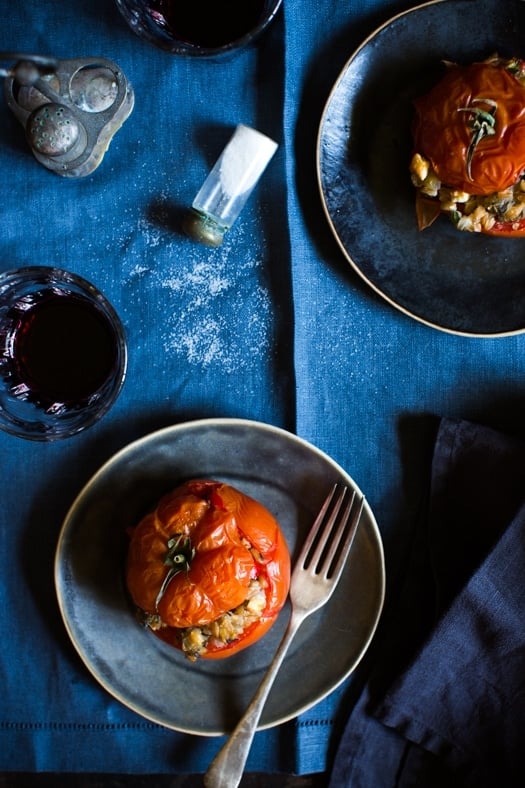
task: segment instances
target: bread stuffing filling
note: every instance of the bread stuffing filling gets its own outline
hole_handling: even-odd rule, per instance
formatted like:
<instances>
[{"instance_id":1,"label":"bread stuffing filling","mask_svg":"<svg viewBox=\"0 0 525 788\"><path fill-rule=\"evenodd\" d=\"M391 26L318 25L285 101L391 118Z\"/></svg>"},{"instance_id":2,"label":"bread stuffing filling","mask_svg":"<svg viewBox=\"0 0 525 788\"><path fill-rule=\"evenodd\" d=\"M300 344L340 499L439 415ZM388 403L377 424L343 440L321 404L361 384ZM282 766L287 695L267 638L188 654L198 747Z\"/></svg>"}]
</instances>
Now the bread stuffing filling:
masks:
<instances>
[{"instance_id":1,"label":"bread stuffing filling","mask_svg":"<svg viewBox=\"0 0 525 788\"><path fill-rule=\"evenodd\" d=\"M439 202L439 212L447 214L459 231L480 232L491 229L498 222L517 222L525 217L525 181L523 177L514 185L504 190L487 195L472 195L466 192L452 189L442 184L433 169L429 161L419 153L414 153L410 165L411 182L420 192L423 197L434 199Z\"/></svg>"},{"instance_id":2,"label":"bread stuffing filling","mask_svg":"<svg viewBox=\"0 0 525 788\"><path fill-rule=\"evenodd\" d=\"M138 613L141 623L148 628L157 633L168 634L175 639L176 643L190 661L194 661L206 654L209 646L223 646L238 640L249 627L262 618L267 603L265 590L268 582L262 577L250 581L247 596L243 603L232 610L228 611L215 620L201 626L194 626L183 628L168 627L158 614L149 614L139 609Z\"/></svg>"}]
</instances>

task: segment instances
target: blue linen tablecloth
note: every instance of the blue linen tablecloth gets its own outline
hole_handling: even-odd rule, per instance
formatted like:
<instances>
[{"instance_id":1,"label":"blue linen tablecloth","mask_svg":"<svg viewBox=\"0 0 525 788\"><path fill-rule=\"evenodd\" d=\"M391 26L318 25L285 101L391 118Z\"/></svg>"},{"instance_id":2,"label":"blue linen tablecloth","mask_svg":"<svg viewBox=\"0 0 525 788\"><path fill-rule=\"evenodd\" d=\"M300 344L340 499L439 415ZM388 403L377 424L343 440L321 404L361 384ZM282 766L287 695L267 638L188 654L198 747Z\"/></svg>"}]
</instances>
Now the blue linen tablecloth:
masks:
<instances>
[{"instance_id":1,"label":"blue linen tablecloth","mask_svg":"<svg viewBox=\"0 0 525 788\"><path fill-rule=\"evenodd\" d=\"M1 475L0 554L2 581L0 672L0 770L155 773L203 771L222 740L180 735L145 721L100 689L78 658L61 623L53 583L53 557L63 517L84 483L117 449L157 428L199 417L232 416L258 420L293 431L332 456L361 485L377 517L386 549L389 595L396 589L425 483L434 432L434 414L480 420L493 426L525 433L522 415L525 384L525 335L481 340L441 333L409 319L369 291L350 269L334 242L321 208L315 177L315 142L321 112L333 82L351 53L376 26L414 3L379 0L345 3L338 0L286 0L278 19L257 46L222 64L172 57L135 38L109 0L57 4L51 0L32 0L16 5L0 0L4 16L0 48L63 57L104 56L117 62L135 87L136 104L133 114L116 135L99 169L86 179L68 181L49 173L32 158L15 117L0 103L0 194L2 211L0 270L33 264L57 265L87 277L105 292L124 320L130 352L127 380L114 408L98 425L65 443L35 444L0 434ZM220 249L210 251L180 234L180 219L237 123L252 125L275 139L280 147L256 192ZM339 736L367 670L366 658L356 676L299 719L257 735L247 769L305 773L329 769Z\"/></svg>"}]
</instances>

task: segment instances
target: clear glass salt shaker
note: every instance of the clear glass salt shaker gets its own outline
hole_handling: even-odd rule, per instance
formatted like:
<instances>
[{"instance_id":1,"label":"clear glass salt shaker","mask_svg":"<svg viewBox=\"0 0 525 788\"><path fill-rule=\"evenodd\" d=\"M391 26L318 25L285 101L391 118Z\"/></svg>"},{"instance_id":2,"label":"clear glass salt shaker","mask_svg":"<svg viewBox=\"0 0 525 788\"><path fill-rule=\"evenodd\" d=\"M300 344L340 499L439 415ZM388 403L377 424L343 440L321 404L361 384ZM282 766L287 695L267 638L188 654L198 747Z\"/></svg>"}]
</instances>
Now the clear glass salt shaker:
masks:
<instances>
[{"instance_id":1,"label":"clear glass salt shaker","mask_svg":"<svg viewBox=\"0 0 525 788\"><path fill-rule=\"evenodd\" d=\"M187 233L203 244L216 247L221 245L225 233L235 222L276 150L278 146L276 142L253 128L239 124L196 196L184 226Z\"/></svg>"}]
</instances>

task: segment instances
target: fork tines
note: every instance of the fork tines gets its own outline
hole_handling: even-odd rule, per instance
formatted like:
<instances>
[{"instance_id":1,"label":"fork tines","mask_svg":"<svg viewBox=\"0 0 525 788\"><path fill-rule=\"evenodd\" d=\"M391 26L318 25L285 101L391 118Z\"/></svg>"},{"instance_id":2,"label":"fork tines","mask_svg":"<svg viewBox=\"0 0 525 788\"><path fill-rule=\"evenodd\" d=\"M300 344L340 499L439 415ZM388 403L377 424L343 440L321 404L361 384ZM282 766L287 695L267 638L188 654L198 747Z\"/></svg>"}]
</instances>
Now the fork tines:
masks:
<instances>
[{"instance_id":1,"label":"fork tines","mask_svg":"<svg viewBox=\"0 0 525 788\"><path fill-rule=\"evenodd\" d=\"M328 580L335 580L341 572L351 547L364 505L364 497L356 491L336 483L328 495L318 515L306 540L298 560L298 565L316 574L322 575Z\"/></svg>"}]
</instances>

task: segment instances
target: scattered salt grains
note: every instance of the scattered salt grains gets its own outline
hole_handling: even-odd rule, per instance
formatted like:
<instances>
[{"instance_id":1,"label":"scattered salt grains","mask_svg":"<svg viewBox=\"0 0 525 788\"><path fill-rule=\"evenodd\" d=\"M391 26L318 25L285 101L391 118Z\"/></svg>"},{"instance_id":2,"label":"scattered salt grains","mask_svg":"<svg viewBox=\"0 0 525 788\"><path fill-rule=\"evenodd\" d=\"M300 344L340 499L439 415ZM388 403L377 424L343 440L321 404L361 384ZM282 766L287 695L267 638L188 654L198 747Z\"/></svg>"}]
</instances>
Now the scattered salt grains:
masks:
<instances>
[{"instance_id":1,"label":"scattered salt grains","mask_svg":"<svg viewBox=\"0 0 525 788\"><path fill-rule=\"evenodd\" d=\"M242 287L246 269L253 269L258 264L246 263L242 266L234 265L225 253L224 255L206 260L198 259L186 266L182 265L161 280L161 286L173 292L178 297L174 301L174 310L167 317L163 342L165 351L183 355L189 363L205 368L218 364L227 374L244 368L267 350L269 344L268 326L271 310L270 298L266 289L259 285L248 293ZM247 318L245 311L248 304L251 310ZM181 302L185 307L180 310Z\"/></svg>"},{"instance_id":2,"label":"scattered salt grains","mask_svg":"<svg viewBox=\"0 0 525 788\"><path fill-rule=\"evenodd\" d=\"M173 276L164 280L161 285L175 292L186 292L189 288L193 288L201 295L201 288L204 289L204 297L207 298L232 288L232 280L226 277L223 271L214 266L208 262L201 261L197 261L194 265L191 270L186 270L181 277L178 273Z\"/></svg>"},{"instance_id":3,"label":"scattered salt grains","mask_svg":"<svg viewBox=\"0 0 525 788\"><path fill-rule=\"evenodd\" d=\"M141 277L149 272L149 267L142 264L138 263L132 267L129 272L129 275L132 279Z\"/></svg>"},{"instance_id":4,"label":"scattered salt grains","mask_svg":"<svg viewBox=\"0 0 525 788\"><path fill-rule=\"evenodd\" d=\"M142 215L127 224L127 231L117 242L126 260L123 273L128 282L142 281L140 287L147 288L151 298L157 290L162 303L163 320L159 322L160 341L165 352L182 358L190 364L203 370L217 367L227 374L246 369L268 352L271 340L272 304L270 294L258 276L259 262L238 255L241 228L237 229L236 246L226 242L220 249L206 250L201 246L175 244L172 231ZM169 205L169 197L162 194L157 207L157 212Z\"/></svg>"},{"instance_id":5,"label":"scattered salt grains","mask_svg":"<svg viewBox=\"0 0 525 788\"><path fill-rule=\"evenodd\" d=\"M164 235L164 233L162 229L155 226L144 218L140 218L138 224L138 229L142 234L146 243L149 248L155 248L160 245Z\"/></svg>"}]
</instances>

